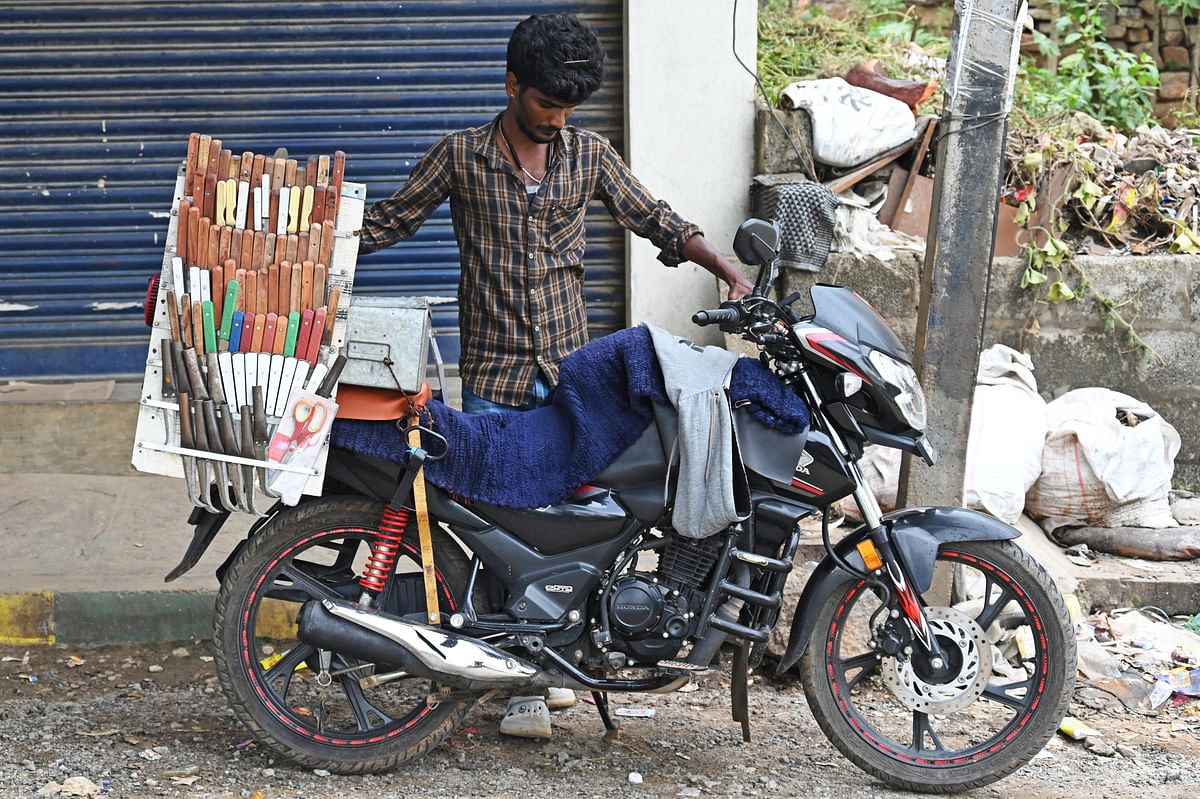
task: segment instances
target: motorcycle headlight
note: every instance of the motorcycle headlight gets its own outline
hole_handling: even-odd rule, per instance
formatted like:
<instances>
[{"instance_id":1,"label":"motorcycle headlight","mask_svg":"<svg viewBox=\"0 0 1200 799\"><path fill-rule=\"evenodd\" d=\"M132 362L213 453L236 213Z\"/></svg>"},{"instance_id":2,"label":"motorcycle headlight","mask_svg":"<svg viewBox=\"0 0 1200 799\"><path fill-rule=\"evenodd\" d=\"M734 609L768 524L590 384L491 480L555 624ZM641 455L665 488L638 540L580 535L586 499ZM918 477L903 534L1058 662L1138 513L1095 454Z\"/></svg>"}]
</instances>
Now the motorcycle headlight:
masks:
<instances>
[{"instance_id":1,"label":"motorcycle headlight","mask_svg":"<svg viewBox=\"0 0 1200 799\"><path fill-rule=\"evenodd\" d=\"M916 430L924 430L926 423L926 408L925 397L914 370L911 366L895 359L877 350L872 350L868 356L870 362L887 383L896 390L895 401L908 424Z\"/></svg>"}]
</instances>

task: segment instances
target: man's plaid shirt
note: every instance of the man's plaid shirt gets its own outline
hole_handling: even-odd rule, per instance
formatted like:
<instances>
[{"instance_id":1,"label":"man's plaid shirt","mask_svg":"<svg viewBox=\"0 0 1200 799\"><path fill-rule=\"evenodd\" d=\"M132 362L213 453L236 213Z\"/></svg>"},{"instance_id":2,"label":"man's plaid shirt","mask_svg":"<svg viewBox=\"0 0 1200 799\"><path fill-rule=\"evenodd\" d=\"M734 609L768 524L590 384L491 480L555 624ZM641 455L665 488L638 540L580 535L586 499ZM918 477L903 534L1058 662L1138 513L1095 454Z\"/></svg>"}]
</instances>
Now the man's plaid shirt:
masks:
<instances>
[{"instance_id":1,"label":"man's plaid shirt","mask_svg":"<svg viewBox=\"0 0 1200 799\"><path fill-rule=\"evenodd\" d=\"M671 267L681 262L681 248L700 228L683 220L642 186L607 140L593 132L567 127L554 139L549 171L535 195L528 195L524 183L494 140L499 117L489 125L445 135L419 161L404 186L366 211L361 235L360 254L372 252L410 237L448 197L461 260L461 273L458 291L461 340L460 370L466 387L494 402L520 406L528 399L539 367L552 386L557 383L560 361L588 341L584 288L585 213L589 200L601 200L619 224L654 243L662 251L658 259Z\"/></svg>"}]
</instances>

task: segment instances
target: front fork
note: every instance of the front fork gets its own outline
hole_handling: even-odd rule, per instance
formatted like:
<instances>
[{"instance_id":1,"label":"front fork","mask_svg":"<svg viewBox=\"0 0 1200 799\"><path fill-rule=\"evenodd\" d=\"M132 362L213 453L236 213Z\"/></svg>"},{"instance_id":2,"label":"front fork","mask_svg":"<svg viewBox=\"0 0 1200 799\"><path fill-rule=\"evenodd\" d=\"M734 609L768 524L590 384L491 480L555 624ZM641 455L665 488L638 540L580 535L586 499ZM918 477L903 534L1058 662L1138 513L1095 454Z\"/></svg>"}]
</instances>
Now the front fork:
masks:
<instances>
[{"instance_id":1,"label":"front fork","mask_svg":"<svg viewBox=\"0 0 1200 799\"><path fill-rule=\"evenodd\" d=\"M850 463L855 474L857 485L854 496L869 532L866 538L858 544L857 549L872 577L883 584L896 598L898 607L892 611L893 618L903 618L913 637L928 653L930 665L935 669L940 669L946 661L941 647L931 630L924 612L924 604L907 575L895 549L891 544L888 530L882 520L882 510L856 463Z\"/></svg>"}]
</instances>

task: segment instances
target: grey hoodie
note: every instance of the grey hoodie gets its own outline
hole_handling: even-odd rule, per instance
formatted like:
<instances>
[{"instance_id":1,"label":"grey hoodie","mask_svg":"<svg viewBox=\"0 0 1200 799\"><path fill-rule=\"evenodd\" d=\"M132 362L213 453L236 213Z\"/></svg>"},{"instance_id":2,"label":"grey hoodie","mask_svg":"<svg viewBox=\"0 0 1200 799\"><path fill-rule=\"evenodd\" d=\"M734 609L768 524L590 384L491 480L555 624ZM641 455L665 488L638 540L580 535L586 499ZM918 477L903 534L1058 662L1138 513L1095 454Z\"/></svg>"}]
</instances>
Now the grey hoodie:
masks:
<instances>
[{"instance_id":1,"label":"grey hoodie","mask_svg":"<svg viewBox=\"0 0 1200 799\"><path fill-rule=\"evenodd\" d=\"M745 474L739 459L735 459L731 413L726 390L733 366L738 356L717 347L701 347L652 324L644 323L650 334L663 376L667 397L678 413L678 434L672 451L678 455L679 476L672 521L677 532L687 537L702 538L709 536L746 517L747 512L739 507L738 499L748 497Z\"/></svg>"}]
</instances>

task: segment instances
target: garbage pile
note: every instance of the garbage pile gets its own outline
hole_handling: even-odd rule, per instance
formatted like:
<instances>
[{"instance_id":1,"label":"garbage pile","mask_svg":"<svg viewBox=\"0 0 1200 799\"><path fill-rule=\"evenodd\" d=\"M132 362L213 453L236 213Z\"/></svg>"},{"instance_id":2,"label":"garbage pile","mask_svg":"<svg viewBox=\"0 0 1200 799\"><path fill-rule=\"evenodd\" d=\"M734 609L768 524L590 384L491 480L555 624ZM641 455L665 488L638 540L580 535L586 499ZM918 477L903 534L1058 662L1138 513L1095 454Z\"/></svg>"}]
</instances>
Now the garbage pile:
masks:
<instances>
[{"instance_id":1,"label":"garbage pile","mask_svg":"<svg viewBox=\"0 0 1200 799\"><path fill-rule=\"evenodd\" d=\"M1156 607L1119 609L1082 619L1075 616L1079 680L1073 714L1062 721L1059 731L1069 738L1081 741L1088 750L1103 756L1115 755L1123 744L1108 740L1088 722L1102 715L1114 716L1133 714L1153 718L1167 727L1159 735L1195 734L1200 725L1200 622L1200 614L1190 618L1172 619Z\"/></svg>"},{"instance_id":2,"label":"garbage pile","mask_svg":"<svg viewBox=\"0 0 1200 799\"><path fill-rule=\"evenodd\" d=\"M1016 208L1015 223L1031 232L1025 241L1044 247L1049 236L1062 240L1076 253L1104 255L1115 254L1200 253L1198 230L1200 178L1200 130L1141 126L1131 135L1120 134L1079 111L1057 132L1009 131L1003 200Z\"/></svg>"}]
</instances>

